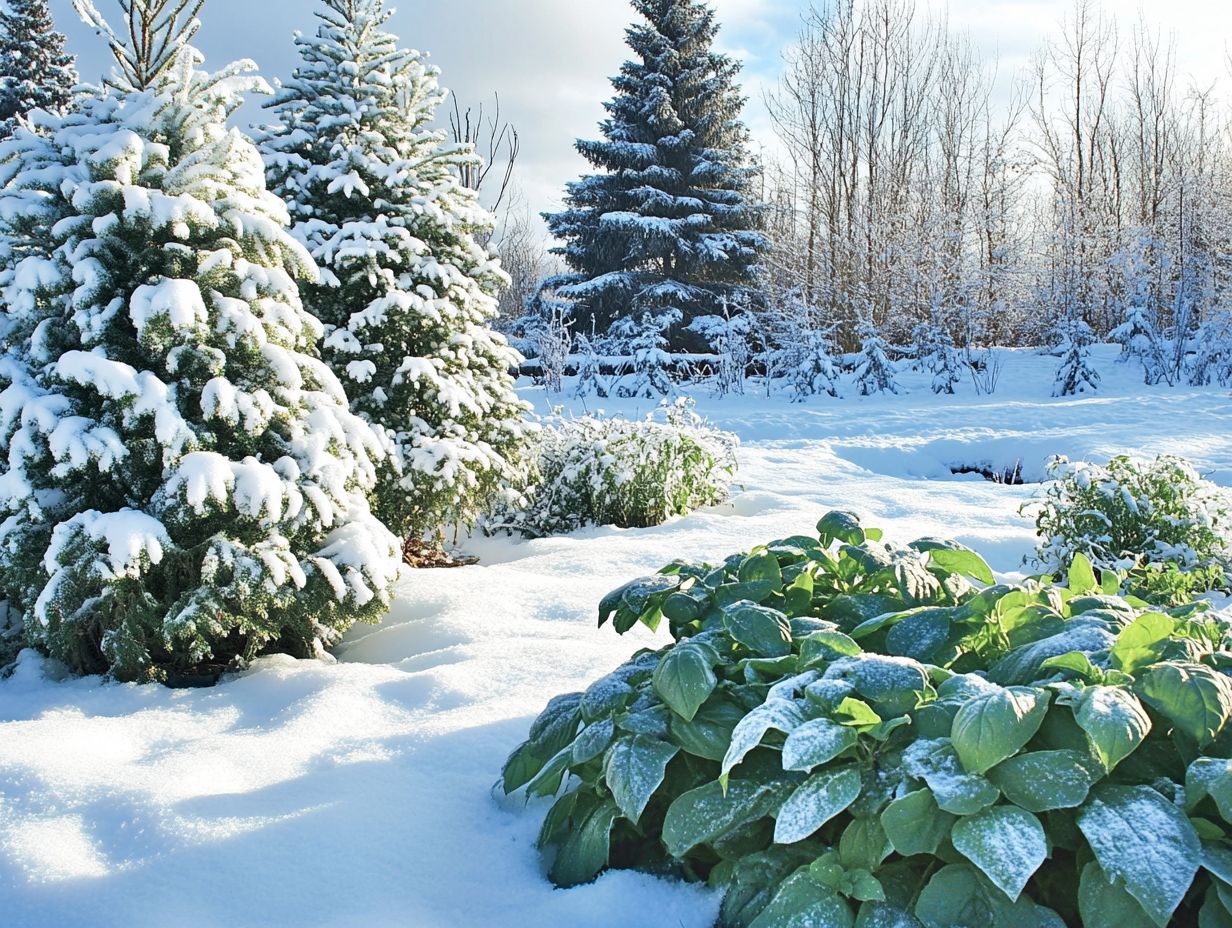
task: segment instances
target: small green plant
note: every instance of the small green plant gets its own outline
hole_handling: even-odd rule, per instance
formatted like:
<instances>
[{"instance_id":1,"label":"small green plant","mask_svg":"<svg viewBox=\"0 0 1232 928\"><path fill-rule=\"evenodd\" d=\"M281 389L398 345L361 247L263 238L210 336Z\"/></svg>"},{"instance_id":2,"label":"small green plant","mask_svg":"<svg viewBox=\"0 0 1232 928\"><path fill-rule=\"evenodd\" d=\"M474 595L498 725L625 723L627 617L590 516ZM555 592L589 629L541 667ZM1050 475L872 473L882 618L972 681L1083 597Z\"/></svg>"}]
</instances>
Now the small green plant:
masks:
<instances>
[{"instance_id":1,"label":"small green plant","mask_svg":"<svg viewBox=\"0 0 1232 928\"><path fill-rule=\"evenodd\" d=\"M1155 600L1161 594L1174 603L1211 589L1227 588L1232 577L1232 498L1225 490L1201 478L1184 459L1164 455L1151 462L1138 462L1121 455L1104 466L1057 457L1048 464L1049 480L1039 498L1023 508L1034 515L1040 540L1034 561L1046 571L1065 570L1078 552L1084 554L1099 569L1128 571L1128 590Z\"/></svg>"},{"instance_id":2,"label":"small green plant","mask_svg":"<svg viewBox=\"0 0 1232 928\"><path fill-rule=\"evenodd\" d=\"M531 487L520 504L506 506L488 518L488 531L515 531L533 537L564 533L592 524L626 527L647 527L727 499L736 466L736 436L712 428L693 411L691 400L681 400L665 405L642 420L591 417L569 418L558 417L545 423L541 433L537 467L531 478Z\"/></svg>"},{"instance_id":3,"label":"small green plant","mask_svg":"<svg viewBox=\"0 0 1232 928\"><path fill-rule=\"evenodd\" d=\"M585 690L553 699L503 769L504 790L555 798L542 827L539 844L551 853L550 878L561 887L586 882L608 867L635 868L708 883L725 891L719 922L725 928L879 928L1034 928L1229 925L1232 915L1232 692L1229 624L1204 604L1162 609L1115 593L1124 578L1109 571L1100 583L1088 558L1076 553L1065 585L1042 579L997 586L987 564L969 548L932 539L891 547L847 513L823 517L817 535L778 540L715 565L677 563L613 592L600 604L599 619L623 633L638 623L670 629L674 644L641 653Z\"/></svg>"}]
</instances>

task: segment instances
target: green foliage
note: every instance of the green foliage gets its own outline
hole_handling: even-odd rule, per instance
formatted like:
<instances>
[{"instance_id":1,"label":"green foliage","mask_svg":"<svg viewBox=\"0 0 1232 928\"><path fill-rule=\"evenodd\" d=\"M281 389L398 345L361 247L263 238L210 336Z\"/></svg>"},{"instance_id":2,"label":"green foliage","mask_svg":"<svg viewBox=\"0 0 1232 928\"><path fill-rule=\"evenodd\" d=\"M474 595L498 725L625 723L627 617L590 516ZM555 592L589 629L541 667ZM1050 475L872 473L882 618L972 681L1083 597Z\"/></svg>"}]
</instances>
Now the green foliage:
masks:
<instances>
[{"instance_id":1,"label":"green foliage","mask_svg":"<svg viewBox=\"0 0 1232 928\"><path fill-rule=\"evenodd\" d=\"M680 400L639 421L587 417L550 420L540 433L537 464L524 499L515 504L507 504L487 518L488 531L514 531L533 537L564 533L592 524L644 528L726 500L736 467L736 436L712 428L693 412L690 401ZM766 582L752 569L739 582L754 585ZM688 597L674 601L669 608L688 611ZM758 623L749 618L750 628Z\"/></svg>"},{"instance_id":2,"label":"green foliage","mask_svg":"<svg viewBox=\"0 0 1232 928\"><path fill-rule=\"evenodd\" d=\"M783 538L715 565L677 562L604 598L599 625L667 627L676 643L638 655L584 692L554 699L505 768L504 789L557 797L541 833L541 847L557 852L551 876L560 886L589 881L607 866L671 873L723 889L722 928L780 928L797 925L1028 928L1227 925L1232 894L1232 662L1230 624L1203 604L1161 608L1104 591L1086 557L1077 557L1066 586L1033 579L1016 586L991 584L993 573L975 551L929 539L898 548L845 512L823 517L817 535Z\"/></svg>"},{"instance_id":3,"label":"green foliage","mask_svg":"<svg viewBox=\"0 0 1232 928\"><path fill-rule=\"evenodd\" d=\"M1200 477L1185 460L1163 455L1152 462L1136 462L1125 455L1112 459L1106 467L1056 457L1049 465L1049 480L1040 499L1030 504L1041 541L1035 559L1046 571L1068 570L1080 553L1098 570L1129 571L1126 587L1130 593L1153 602L1182 603L1210 589L1227 589L1232 582L1232 500L1226 491Z\"/></svg>"}]
</instances>

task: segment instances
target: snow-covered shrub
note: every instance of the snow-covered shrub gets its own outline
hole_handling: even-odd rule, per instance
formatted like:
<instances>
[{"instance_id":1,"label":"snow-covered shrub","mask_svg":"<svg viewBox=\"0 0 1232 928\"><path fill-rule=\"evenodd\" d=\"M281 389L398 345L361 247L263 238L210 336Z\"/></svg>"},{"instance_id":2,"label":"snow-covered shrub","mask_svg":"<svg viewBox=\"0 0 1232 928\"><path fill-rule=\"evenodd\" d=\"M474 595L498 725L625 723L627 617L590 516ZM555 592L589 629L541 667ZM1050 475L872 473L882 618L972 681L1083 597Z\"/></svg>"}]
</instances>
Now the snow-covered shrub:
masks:
<instances>
[{"instance_id":1,"label":"snow-covered shrub","mask_svg":"<svg viewBox=\"0 0 1232 928\"><path fill-rule=\"evenodd\" d=\"M1066 397L1097 390L1101 377L1091 364L1090 348L1094 341L1094 336L1088 323L1075 319L1064 323L1057 330L1062 359L1055 378L1053 396Z\"/></svg>"},{"instance_id":2,"label":"snow-covered shrub","mask_svg":"<svg viewBox=\"0 0 1232 928\"><path fill-rule=\"evenodd\" d=\"M670 631L674 644L643 651L584 691L554 697L503 768L503 789L554 799L539 840L552 853L549 877L561 887L588 882L609 866L697 880L724 891L719 928L898 926L921 928L1035 928L1232 924L1219 881L1232 854L1232 771L1225 757L1232 746L1229 622L1202 603L1166 613L1104 592L1088 564L1059 585L990 586L994 576L978 554L954 544L925 539L905 548L882 543L848 514L831 513L812 535L795 535L714 564L677 563L605 596L598 617L623 634L638 623Z\"/></svg>"},{"instance_id":3,"label":"snow-covered shrub","mask_svg":"<svg viewBox=\"0 0 1232 928\"><path fill-rule=\"evenodd\" d=\"M286 205L267 191L260 155L252 144L227 124L247 91L269 90L243 63L213 75L197 70L200 54L185 46L146 91L110 89L85 98L66 116L35 115L37 133L21 127L0 149L0 211L11 256L3 270L5 313L0 368L0 587L23 613L28 641L78 669L135 680L203 662L221 664L276 649L306 655L336 641L351 624L384 613L400 563L397 541L372 515L365 497L389 445L349 409L343 388L316 353L322 327L301 305L296 283L317 276L311 258L288 233Z\"/></svg>"},{"instance_id":4,"label":"snow-covered shrub","mask_svg":"<svg viewBox=\"0 0 1232 928\"><path fill-rule=\"evenodd\" d=\"M803 402L806 398L823 394L836 398L840 395L838 389L839 370L832 355L832 346L828 332L818 330L802 331L796 345L791 349L785 349L788 353L786 369L791 386L793 402Z\"/></svg>"},{"instance_id":5,"label":"snow-covered shrub","mask_svg":"<svg viewBox=\"0 0 1232 928\"><path fill-rule=\"evenodd\" d=\"M956 385L961 379L962 362L950 331L943 326L930 322L917 325L913 333L913 368L918 371L926 371L933 374L932 389L935 394L954 394Z\"/></svg>"},{"instance_id":6,"label":"snow-covered shrub","mask_svg":"<svg viewBox=\"0 0 1232 928\"><path fill-rule=\"evenodd\" d=\"M1179 457L1162 456L1151 462L1140 462L1121 455L1104 466L1057 457L1048 464L1048 479L1038 499L1029 504L1041 540L1035 558L1043 570L1065 570L1077 554L1085 555L1099 569L1132 570L1131 582L1151 582L1151 574L1168 565L1181 572L1194 574L1196 586L1208 590L1212 581L1226 586L1232 571L1232 494L1199 476L1189 464Z\"/></svg>"},{"instance_id":7,"label":"snow-covered shrub","mask_svg":"<svg viewBox=\"0 0 1232 928\"><path fill-rule=\"evenodd\" d=\"M494 253L476 240L490 233L493 221L459 173L479 161L473 149L448 142L433 120L446 95L438 83L439 72L420 54L403 48L384 27L391 14L380 0L321 0L317 34L296 37L302 62L271 104L281 123L269 129L263 145L271 189L288 202L296 235L323 269L322 280L304 290L305 306L325 324L324 357L347 388L355 412L392 433L399 467L383 470L373 501L378 516L400 537L421 536L447 524L471 522L503 484L519 479L527 437L524 406L517 398L509 372L522 360L489 325L498 313L497 295L508 282Z\"/></svg>"},{"instance_id":8,"label":"snow-covered shrub","mask_svg":"<svg viewBox=\"0 0 1232 928\"><path fill-rule=\"evenodd\" d=\"M639 420L594 417L558 418L546 422L540 434L538 467L522 505L495 512L488 521L489 530L510 530L533 536L565 533L587 525L652 526L704 506L715 505L727 499L736 466L736 436L712 428L694 412L689 401L681 400Z\"/></svg>"},{"instance_id":9,"label":"snow-covered shrub","mask_svg":"<svg viewBox=\"0 0 1232 928\"><path fill-rule=\"evenodd\" d=\"M1190 384L1201 386L1217 383L1224 386L1232 385L1232 311L1214 311L1194 333L1189 356L1184 366L1186 378Z\"/></svg>"}]
</instances>

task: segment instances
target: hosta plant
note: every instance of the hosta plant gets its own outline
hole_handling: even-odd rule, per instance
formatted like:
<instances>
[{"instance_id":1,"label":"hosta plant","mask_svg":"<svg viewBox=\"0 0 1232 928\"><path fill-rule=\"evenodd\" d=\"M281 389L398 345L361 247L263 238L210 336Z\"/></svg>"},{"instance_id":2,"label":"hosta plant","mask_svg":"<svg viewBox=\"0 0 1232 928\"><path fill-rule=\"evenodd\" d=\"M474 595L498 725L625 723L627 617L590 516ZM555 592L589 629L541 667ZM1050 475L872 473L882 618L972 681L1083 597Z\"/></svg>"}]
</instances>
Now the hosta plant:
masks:
<instances>
[{"instance_id":1,"label":"hosta plant","mask_svg":"<svg viewBox=\"0 0 1232 928\"><path fill-rule=\"evenodd\" d=\"M1227 622L1203 603L1163 609L1113 594L1122 579L1109 571L1100 585L1088 559L1078 554L1064 584L1040 580L1000 586L978 554L952 543L925 540L897 548L847 514L830 513L816 534L775 541L715 565L677 563L608 595L598 617L624 633L637 623L670 630L674 644L638 655L584 691L554 698L503 768L504 789L555 799L540 832L553 880L562 887L589 881L607 867L634 868L708 883L724 892L719 924L727 928L992 928L1201 926L1232 925L1232 684Z\"/></svg>"},{"instance_id":2,"label":"hosta plant","mask_svg":"<svg viewBox=\"0 0 1232 928\"><path fill-rule=\"evenodd\" d=\"M537 462L530 479L531 487L519 504L505 504L487 520L488 531L514 531L532 537L563 533L589 525L613 525L623 527L649 527L727 499L736 467L737 436L714 428L697 415L688 399L665 404L642 420L588 416L575 418L555 417L545 422L540 434Z\"/></svg>"},{"instance_id":3,"label":"hosta plant","mask_svg":"<svg viewBox=\"0 0 1232 928\"><path fill-rule=\"evenodd\" d=\"M1034 559L1046 570L1065 570L1078 552L1087 556L1098 569L1127 570L1129 590L1157 599L1162 596L1174 600L1214 588L1229 588L1232 571L1232 493L1200 477L1189 463L1175 456L1161 456L1153 461L1138 461L1120 455L1104 466L1057 457L1048 464L1048 479L1039 498L1025 507L1034 517L1041 542Z\"/></svg>"}]
</instances>

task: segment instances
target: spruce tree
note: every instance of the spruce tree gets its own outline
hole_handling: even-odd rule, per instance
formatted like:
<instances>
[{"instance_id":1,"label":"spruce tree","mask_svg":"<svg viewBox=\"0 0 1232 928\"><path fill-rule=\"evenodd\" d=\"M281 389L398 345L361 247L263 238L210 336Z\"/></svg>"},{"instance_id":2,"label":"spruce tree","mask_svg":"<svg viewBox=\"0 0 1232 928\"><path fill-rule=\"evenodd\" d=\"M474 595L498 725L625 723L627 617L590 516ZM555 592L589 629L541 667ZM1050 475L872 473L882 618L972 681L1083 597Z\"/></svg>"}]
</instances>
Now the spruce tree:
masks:
<instances>
[{"instance_id":1,"label":"spruce tree","mask_svg":"<svg viewBox=\"0 0 1232 928\"><path fill-rule=\"evenodd\" d=\"M69 106L78 77L75 68L75 57L65 52L65 36L56 30L46 0L7 0L7 10L0 10L0 137L9 137L18 121L37 108L60 115Z\"/></svg>"},{"instance_id":2,"label":"spruce tree","mask_svg":"<svg viewBox=\"0 0 1232 928\"><path fill-rule=\"evenodd\" d=\"M895 394L899 393L899 386L896 382L894 368L888 356L888 350L885 340L871 323L861 323L858 333L863 345L854 372L856 386L860 394L864 396L886 392Z\"/></svg>"},{"instance_id":3,"label":"spruce tree","mask_svg":"<svg viewBox=\"0 0 1232 928\"><path fill-rule=\"evenodd\" d=\"M12 246L3 273L5 314L0 388L0 582L9 601L24 612L27 640L84 673L108 670L118 678L139 679L278 650L306 656L335 641L355 621L384 613L400 564L398 541L371 515L365 494L389 445L349 409L342 387L316 352L322 326L302 308L295 281L317 276L309 254L288 234L285 204L267 191L259 151L227 123L248 91L269 91L244 62L212 75L199 71L200 53L185 45L144 91L112 87L82 100L65 116L36 115L35 131L20 126L5 146L0 208Z\"/></svg>"},{"instance_id":4,"label":"spruce tree","mask_svg":"<svg viewBox=\"0 0 1232 928\"><path fill-rule=\"evenodd\" d=\"M760 254L768 243L760 230L764 211L753 195L747 130L739 117L744 101L735 84L740 65L712 48L718 28L713 9L698 0L631 0L645 21L627 29L627 43L636 55L612 81L617 95L605 105L609 117L601 124L602 140L577 142L578 151L600 172L568 184L565 211L544 215L553 234L565 243L556 249L572 272L551 282L559 295L573 300L579 329L603 331L620 318L679 312L683 325L671 335L672 347L691 343L687 327L694 318L719 312L723 304L760 308L765 302L758 286Z\"/></svg>"},{"instance_id":5,"label":"spruce tree","mask_svg":"<svg viewBox=\"0 0 1232 928\"><path fill-rule=\"evenodd\" d=\"M438 83L438 71L383 29L390 15L380 0L322 0L317 34L295 39L303 62L270 104L280 123L264 131L263 147L270 187L289 203L294 232L323 270L321 284L304 288L305 305L325 324L324 357L347 386L355 411L393 434L399 467L382 478L373 502L384 523L401 536L421 535L445 522L471 522L500 486L519 477L527 438L523 404L517 399L509 373L522 360L489 325L498 313L497 296L508 281L493 253L475 240L492 227L492 219L459 174L478 160L472 148L448 143L431 122L445 95Z\"/></svg>"},{"instance_id":6,"label":"spruce tree","mask_svg":"<svg viewBox=\"0 0 1232 928\"><path fill-rule=\"evenodd\" d=\"M1055 377L1053 396L1064 397L1097 391L1101 377L1091 364L1090 349L1095 339L1090 326L1083 320L1073 319L1064 322L1059 326L1057 332L1061 342L1062 360Z\"/></svg>"}]
</instances>

